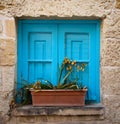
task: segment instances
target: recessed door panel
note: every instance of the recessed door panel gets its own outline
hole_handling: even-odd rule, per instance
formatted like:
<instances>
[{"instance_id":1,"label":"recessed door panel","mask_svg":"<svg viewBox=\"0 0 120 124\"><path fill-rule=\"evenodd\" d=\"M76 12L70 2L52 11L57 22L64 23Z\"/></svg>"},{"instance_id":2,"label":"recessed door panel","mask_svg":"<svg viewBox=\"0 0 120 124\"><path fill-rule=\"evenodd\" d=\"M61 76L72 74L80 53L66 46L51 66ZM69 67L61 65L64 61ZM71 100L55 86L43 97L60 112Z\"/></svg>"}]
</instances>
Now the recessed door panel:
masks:
<instances>
[{"instance_id":1,"label":"recessed door panel","mask_svg":"<svg viewBox=\"0 0 120 124\"><path fill-rule=\"evenodd\" d=\"M72 33L66 33L65 36L65 55L70 58L72 59L79 60L88 60L89 58L89 36L88 34L76 33L72 32L74 33L70 32Z\"/></svg>"},{"instance_id":2,"label":"recessed door panel","mask_svg":"<svg viewBox=\"0 0 120 124\"><path fill-rule=\"evenodd\" d=\"M28 79L29 81L33 81L42 79L46 79L51 81L52 79L52 75L50 70L52 69L52 33L46 32L45 33L41 32L35 32L33 33L29 33L29 36L30 40L29 38L28 49L28 55L29 53L28 58L29 58L28 61Z\"/></svg>"},{"instance_id":3,"label":"recessed door panel","mask_svg":"<svg viewBox=\"0 0 120 124\"><path fill-rule=\"evenodd\" d=\"M57 31L56 25L43 25L40 24L34 25L35 24L31 25L27 24L26 23L25 28L23 35L23 43L21 46L21 48L24 52L21 53L22 62L21 66L24 68L20 69L21 71L22 78L19 79L24 79L31 83L35 82L37 80L48 80L53 83L56 83L57 78L58 77L53 74L57 71L57 58L56 47L55 47L57 43L57 34L56 29Z\"/></svg>"}]
</instances>

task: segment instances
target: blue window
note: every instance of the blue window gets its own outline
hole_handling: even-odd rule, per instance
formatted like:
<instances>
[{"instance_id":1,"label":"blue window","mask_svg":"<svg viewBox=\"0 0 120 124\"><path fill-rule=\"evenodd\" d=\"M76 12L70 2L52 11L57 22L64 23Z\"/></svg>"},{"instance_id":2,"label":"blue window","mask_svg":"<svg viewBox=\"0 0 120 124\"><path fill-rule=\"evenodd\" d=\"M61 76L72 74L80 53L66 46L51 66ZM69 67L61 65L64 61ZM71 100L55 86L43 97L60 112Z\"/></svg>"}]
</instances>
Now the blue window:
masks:
<instances>
[{"instance_id":1,"label":"blue window","mask_svg":"<svg viewBox=\"0 0 120 124\"><path fill-rule=\"evenodd\" d=\"M87 65L86 69L84 73L80 73L79 78L79 79L82 83L88 87L88 91L86 99L87 100L89 101L100 102L100 87L99 76L100 78L99 72L100 64L99 66L100 58L100 21L98 20L86 20L77 21L79 20L74 21L66 20L57 20L59 21L52 20L46 21L48 20L19 20L18 23L18 68L17 81L21 83L21 79L24 79L30 82L33 82L38 79L44 79L48 80L56 85L57 81L58 69L61 64L64 57L68 57L72 60L76 60L78 64L79 63L86 63Z\"/></svg>"}]
</instances>

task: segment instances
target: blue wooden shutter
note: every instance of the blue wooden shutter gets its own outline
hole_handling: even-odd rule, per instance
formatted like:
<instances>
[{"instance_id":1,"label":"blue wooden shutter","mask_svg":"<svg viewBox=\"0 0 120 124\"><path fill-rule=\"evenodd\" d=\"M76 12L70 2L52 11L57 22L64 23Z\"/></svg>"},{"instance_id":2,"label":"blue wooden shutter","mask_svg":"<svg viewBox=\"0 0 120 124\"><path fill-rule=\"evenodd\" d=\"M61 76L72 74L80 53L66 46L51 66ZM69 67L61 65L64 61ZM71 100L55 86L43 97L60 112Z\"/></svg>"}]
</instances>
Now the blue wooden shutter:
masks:
<instances>
[{"instance_id":1,"label":"blue wooden shutter","mask_svg":"<svg viewBox=\"0 0 120 124\"><path fill-rule=\"evenodd\" d=\"M87 67L84 73L79 73L79 81L81 82L88 87L87 100L90 100L95 102L99 102L100 100L100 94L99 73L99 62L100 58L99 56L100 46L99 42L100 36L99 38L100 28L100 22L98 21L52 21L39 21L20 20L19 22L18 47L18 82L20 82L21 78L30 81L28 82L32 82L38 79L46 79L50 81L55 84L57 83L58 65L59 63L59 67L65 57L69 57L72 60L76 60L79 64L83 63L87 63Z\"/></svg>"},{"instance_id":2,"label":"blue wooden shutter","mask_svg":"<svg viewBox=\"0 0 120 124\"><path fill-rule=\"evenodd\" d=\"M87 66L84 72L78 72L80 73L76 76L79 77L79 82L81 82L88 87L87 100L93 101L95 102L99 102L100 99L99 96L99 75L98 69L99 65L99 54L95 53L98 51L99 51L99 40L97 40L97 36L98 36L96 32L97 26L96 24L82 24L78 23L80 24L63 24L59 25L59 52L61 52L61 53L59 57L59 63L61 63L64 57L68 57L72 60L76 60L78 64L86 63L87 65ZM62 52L61 50L62 48Z\"/></svg>"},{"instance_id":3,"label":"blue wooden shutter","mask_svg":"<svg viewBox=\"0 0 120 124\"><path fill-rule=\"evenodd\" d=\"M22 39L19 44L19 57L18 61L21 61L21 63L19 63L18 72L18 81L21 82L21 81L20 77L25 80L29 81L30 82L34 82L34 81L43 79L48 80L54 83L56 83L57 76L53 75L56 73L57 73L57 47L56 49L57 43L57 38L56 25L32 24L24 24L23 22L24 28L22 35Z\"/></svg>"}]
</instances>

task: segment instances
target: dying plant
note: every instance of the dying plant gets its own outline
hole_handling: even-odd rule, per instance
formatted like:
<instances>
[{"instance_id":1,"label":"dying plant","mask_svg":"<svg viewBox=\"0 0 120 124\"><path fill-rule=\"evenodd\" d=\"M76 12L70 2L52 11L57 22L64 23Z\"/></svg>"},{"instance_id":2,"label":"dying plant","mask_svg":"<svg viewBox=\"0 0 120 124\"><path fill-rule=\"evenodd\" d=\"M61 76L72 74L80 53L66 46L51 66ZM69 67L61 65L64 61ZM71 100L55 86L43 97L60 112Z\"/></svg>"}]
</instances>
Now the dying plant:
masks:
<instances>
[{"instance_id":1,"label":"dying plant","mask_svg":"<svg viewBox=\"0 0 120 124\"><path fill-rule=\"evenodd\" d=\"M60 67L59 72L58 81L57 85L52 84L51 82L47 80L41 81L42 80L37 80L33 85L32 89L36 89L34 90L38 91L42 89L86 89L86 86L83 86L81 82L78 86L78 82L79 78L77 77L73 78L75 79L73 80L70 79L71 74L75 72L76 70L76 72L83 71L85 70L86 64L84 63L80 64L82 65L76 64L78 63L74 60L72 61L71 62L69 58L65 57Z\"/></svg>"}]
</instances>

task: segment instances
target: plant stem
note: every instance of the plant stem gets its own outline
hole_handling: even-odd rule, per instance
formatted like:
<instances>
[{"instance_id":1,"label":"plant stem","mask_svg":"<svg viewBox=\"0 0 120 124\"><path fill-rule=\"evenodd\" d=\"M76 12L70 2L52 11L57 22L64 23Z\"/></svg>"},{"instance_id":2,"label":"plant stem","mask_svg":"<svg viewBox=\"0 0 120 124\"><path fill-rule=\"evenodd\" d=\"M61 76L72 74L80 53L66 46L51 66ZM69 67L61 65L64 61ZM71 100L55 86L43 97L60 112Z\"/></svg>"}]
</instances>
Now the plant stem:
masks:
<instances>
[{"instance_id":1,"label":"plant stem","mask_svg":"<svg viewBox=\"0 0 120 124\"><path fill-rule=\"evenodd\" d=\"M63 63L61 69L60 67L60 72L58 80L58 87L60 84L60 82L63 70L65 65Z\"/></svg>"},{"instance_id":2,"label":"plant stem","mask_svg":"<svg viewBox=\"0 0 120 124\"><path fill-rule=\"evenodd\" d=\"M72 72L72 71L73 70L69 71L65 77L63 79L61 83L61 84L64 83L65 80L69 77Z\"/></svg>"}]
</instances>

